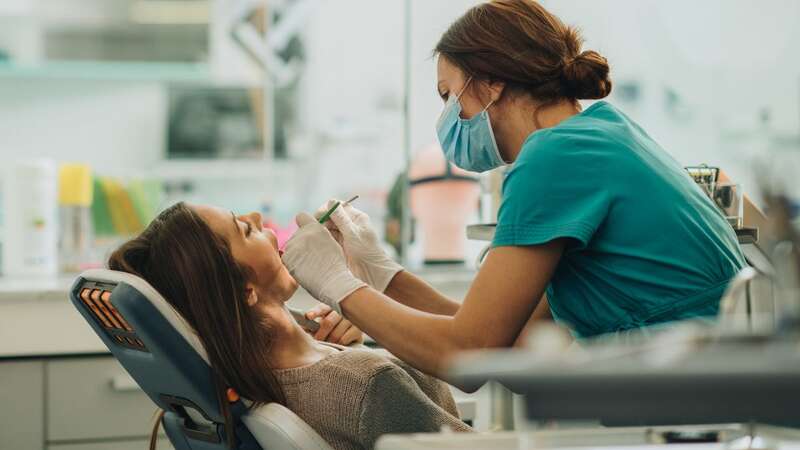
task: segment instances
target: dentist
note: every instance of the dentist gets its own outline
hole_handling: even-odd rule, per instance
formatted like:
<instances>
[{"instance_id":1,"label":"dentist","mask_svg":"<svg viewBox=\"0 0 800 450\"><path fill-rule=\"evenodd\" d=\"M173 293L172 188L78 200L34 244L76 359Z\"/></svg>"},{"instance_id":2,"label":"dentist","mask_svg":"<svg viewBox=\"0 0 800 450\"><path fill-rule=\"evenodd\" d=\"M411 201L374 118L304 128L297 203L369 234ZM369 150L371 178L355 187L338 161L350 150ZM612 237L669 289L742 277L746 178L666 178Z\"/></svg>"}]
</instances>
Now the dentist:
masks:
<instances>
[{"instance_id":1,"label":"dentist","mask_svg":"<svg viewBox=\"0 0 800 450\"><path fill-rule=\"evenodd\" d=\"M608 102L599 101L581 111L580 99L602 99L612 91L607 60L594 51L581 51L582 40L575 29L567 26L533 0L496 0L473 7L449 27L438 44L438 91L446 106L437 124L438 136L447 159L465 170L480 172L513 163L506 178L493 246L462 303L446 297L384 255L367 216L350 206L338 208L331 218L342 237L341 245L309 214L298 215L299 230L287 245L283 261L300 284L321 301L333 307L395 355L425 372L441 375L447 360L459 351L512 346L539 303L545 298L556 321L566 324L578 339L629 330L683 319L715 316L724 287L746 263L733 231L719 211L682 168L640 126Z\"/></svg>"}]
</instances>

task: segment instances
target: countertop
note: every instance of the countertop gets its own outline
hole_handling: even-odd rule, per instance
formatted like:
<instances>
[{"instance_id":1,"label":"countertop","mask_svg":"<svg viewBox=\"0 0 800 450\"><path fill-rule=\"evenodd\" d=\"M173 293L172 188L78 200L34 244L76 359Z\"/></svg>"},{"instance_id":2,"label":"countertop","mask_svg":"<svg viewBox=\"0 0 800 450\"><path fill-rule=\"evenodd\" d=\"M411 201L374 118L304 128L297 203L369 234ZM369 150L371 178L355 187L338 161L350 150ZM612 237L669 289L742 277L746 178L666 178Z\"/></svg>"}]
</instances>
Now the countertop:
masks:
<instances>
[{"instance_id":1,"label":"countertop","mask_svg":"<svg viewBox=\"0 0 800 450\"><path fill-rule=\"evenodd\" d=\"M46 301L55 299L61 297L66 298L69 289L77 274L73 275L63 275L51 278L16 278L0 277L0 303L12 301L14 302L25 301Z\"/></svg>"},{"instance_id":2,"label":"countertop","mask_svg":"<svg viewBox=\"0 0 800 450\"><path fill-rule=\"evenodd\" d=\"M75 309L68 298L69 289L77 274L48 278L11 278L0 277L0 359L63 356L109 353L107 349ZM476 272L461 266L445 266L413 271L446 295L459 301L463 298ZM317 302L304 290L300 288L288 303L295 307L306 310Z\"/></svg>"}]
</instances>

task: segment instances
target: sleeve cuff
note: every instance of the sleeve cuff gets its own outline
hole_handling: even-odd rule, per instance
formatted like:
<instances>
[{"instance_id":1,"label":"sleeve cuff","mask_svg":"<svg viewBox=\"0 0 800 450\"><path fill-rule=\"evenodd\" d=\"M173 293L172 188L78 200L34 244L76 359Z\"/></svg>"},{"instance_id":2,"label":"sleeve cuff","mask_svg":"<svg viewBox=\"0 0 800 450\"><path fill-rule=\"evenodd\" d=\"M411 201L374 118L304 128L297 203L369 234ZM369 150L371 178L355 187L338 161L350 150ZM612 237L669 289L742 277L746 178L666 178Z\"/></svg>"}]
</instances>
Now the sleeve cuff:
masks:
<instances>
[{"instance_id":1,"label":"sleeve cuff","mask_svg":"<svg viewBox=\"0 0 800 450\"><path fill-rule=\"evenodd\" d=\"M322 293L320 300L332 307L333 310L342 315L340 303L346 298L354 292L369 285L353 276L348 272L339 274L328 281L321 291Z\"/></svg>"},{"instance_id":2,"label":"sleeve cuff","mask_svg":"<svg viewBox=\"0 0 800 450\"><path fill-rule=\"evenodd\" d=\"M572 238L578 241L578 245L572 248L577 249L586 248L595 231L593 226L585 222L572 222L572 223L553 225L507 225L499 224L496 230L494 238L492 242L492 247L511 246L523 246L543 244L559 238Z\"/></svg>"}]
</instances>

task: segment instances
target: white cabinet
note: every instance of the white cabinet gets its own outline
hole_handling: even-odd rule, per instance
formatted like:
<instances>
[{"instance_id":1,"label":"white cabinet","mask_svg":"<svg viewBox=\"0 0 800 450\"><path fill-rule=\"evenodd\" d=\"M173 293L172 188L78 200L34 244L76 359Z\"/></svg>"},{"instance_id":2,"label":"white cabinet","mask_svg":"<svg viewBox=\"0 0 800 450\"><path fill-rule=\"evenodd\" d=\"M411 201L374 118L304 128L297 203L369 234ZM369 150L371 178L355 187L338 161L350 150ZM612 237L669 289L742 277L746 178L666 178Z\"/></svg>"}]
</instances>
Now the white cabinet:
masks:
<instances>
[{"instance_id":1,"label":"white cabinet","mask_svg":"<svg viewBox=\"0 0 800 450\"><path fill-rule=\"evenodd\" d=\"M28 450L41 449L44 441L43 422L44 395L43 382L44 363L40 361L28 361L18 362L0 362L0 449Z\"/></svg>"},{"instance_id":2,"label":"white cabinet","mask_svg":"<svg viewBox=\"0 0 800 450\"><path fill-rule=\"evenodd\" d=\"M47 442L63 442L73 440L135 438L148 437L157 407L136 384L119 383L119 379L126 379L128 375L118 362L110 357L55 360L47 363Z\"/></svg>"},{"instance_id":3,"label":"white cabinet","mask_svg":"<svg viewBox=\"0 0 800 450\"><path fill-rule=\"evenodd\" d=\"M92 357L46 358L35 360L0 360L0 450L129 450L149 448L149 439L156 406L142 390L133 382L115 359L109 356ZM173 450L161 429L158 449Z\"/></svg>"},{"instance_id":4,"label":"white cabinet","mask_svg":"<svg viewBox=\"0 0 800 450\"><path fill-rule=\"evenodd\" d=\"M145 440L137 440L113 442L89 443L69 444L49 445L46 450L144 450L149 449L149 439ZM157 441L156 450L174 450L170 443L165 437Z\"/></svg>"}]
</instances>

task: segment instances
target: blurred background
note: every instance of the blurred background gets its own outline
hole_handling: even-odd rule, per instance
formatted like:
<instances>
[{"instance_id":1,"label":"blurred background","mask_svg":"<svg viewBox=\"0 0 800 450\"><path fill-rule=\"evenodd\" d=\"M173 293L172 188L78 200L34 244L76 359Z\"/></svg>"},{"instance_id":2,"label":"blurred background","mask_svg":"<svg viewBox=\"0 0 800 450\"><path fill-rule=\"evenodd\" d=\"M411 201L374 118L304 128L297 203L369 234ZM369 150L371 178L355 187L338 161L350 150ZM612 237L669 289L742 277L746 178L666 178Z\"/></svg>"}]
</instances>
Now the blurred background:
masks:
<instances>
[{"instance_id":1,"label":"blurred background","mask_svg":"<svg viewBox=\"0 0 800 450\"><path fill-rule=\"evenodd\" d=\"M436 67L431 51L447 26L477 1L451 0L1 0L0 5L0 160L3 166L3 243L21 240L60 241L59 269L72 271L100 264L109 248L143 228L161 209L179 200L214 204L240 212L259 211L284 239L292 233L295 213L314 210L329 197L360 196L357 206L369 213L392 250L412 266L443 263L470 266L481 245L466 242L464 224L491 221L497 206L496 185L489 176L460 173L444 166L433 127L443 106L435 91ZM640 123L682 164L720 166L758 202L753 167L759 163L775 168L769 173L791 179L800 149L800 29L800 3L792 0L740 1L546 0L541 2L568 23L582 28L587 47L608 57L615 85L610 100ZM41 218L30 231L10 220L24 214ZM32 258L49 258L46 241ZM58 198L47 200L52 183L58 184ZM440 208L451 204L468 205L451 211ZM403 195L406 173L410 182L409 195Z\"/></svg>"}]
</instances>

